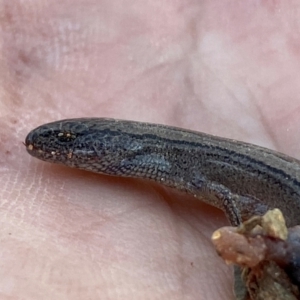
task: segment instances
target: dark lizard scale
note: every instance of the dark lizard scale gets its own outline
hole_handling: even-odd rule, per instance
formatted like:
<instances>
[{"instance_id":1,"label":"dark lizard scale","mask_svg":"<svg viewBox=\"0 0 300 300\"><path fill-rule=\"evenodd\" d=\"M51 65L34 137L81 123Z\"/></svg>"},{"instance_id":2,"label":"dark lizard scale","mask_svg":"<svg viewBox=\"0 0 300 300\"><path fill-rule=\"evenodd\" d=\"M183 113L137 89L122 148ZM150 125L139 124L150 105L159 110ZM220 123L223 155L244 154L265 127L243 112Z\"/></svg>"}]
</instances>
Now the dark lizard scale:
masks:
<instances>
[{"instance_id":1,"label":"dark lizard scale","mask_svg":"<svg viewBox=\"0 0 300 300\"><path fill-rule=\"evenodd\" d=\"M167 127L169 131L176 130L177 136L180 132L183 140L175 139L171 139L167 137L159 135L159 132L152 134L147 133L147 128L142 134L134 133L125 127L125 130L116 130L109 128L104 128L95 125L82 133L84 135L95 130L96 133L99 129L101 132L100 138L106 135L115 136L115 137L127 134L134 140L146 140L155 141L156 145L162 144L163 145L180 145L189 148L197 148L203 150L207 150L213 154L220 156L223 158L229 157L238 163L240 158L247 159L254 167L261 166L264 168L269 169L285 176L292 177L288 173L278 169L256 158L253 159L250 152L246 154L239 153L235 150L230 150L230 146L226 148L214 145L213 144L214 139L223 140L220 138L206 135L206 134L183 130L171 127ZM272 155L281 160L285 160L290 163L290 159L287 160L287 156L278 153L274 151L249 144L235 141L231 141L237 145L240 145L244 147L255 148L259 148L267 154ZM192 134L196 138L201 140L201 143L189 141L187 134ZM145 124L153 127L151 129L159 129L166 127L161 125ZM209 144L202 142L203 137L208 138ZM123 121L126 123L131 121ZM111 124L115 125L115 121ZM223 139L227 141L231 140Z\"/></svg>"},{"instance_id":2,"label":"dark lizard scale","mask_svg":"<svg viewBox=\"0 0 300 300\"><path fill-rule=\"evenodd\" d=\"M89 136L92 136L94 141L103 139L107 136L114 137L123 136L127 134L132 140L142 140L147 142L150 141L155 144L155 148L161 145L171 145L170 147L172 151L182 147L184 148L195 149L197 153L201 152L202 156L206 156L208 158L216 156L219 161L232 163L232 165L236 165L241 169L245 169L250 172L265 174L272 174L280 177L281 180L290 186L291 183L300 187L300 182L296 179L291 177L291 175L281 169L276 168L256 158L254 160L250 155L246 155L241 153L211 144L207 145L205 143L191 142L186 139L182 141L177 139L177 140L170 139L157 134L141 133L143 134L132 133L132 129L126 131L117 130L95 125L91 126L82 126L81 124L69 122L70 126L66 130L75 135L80 139L80 144L86 144ZM155 129L161 129L161 126L156 125L146 124ZM189 133L196 135L200 138L197 133L186 131ZM43 145L43 150L46 151L46 145ZM119 124L111 120L113 125ZM126 125L130 124L132 123L124 121ZM245 162L245 164L241 164L241 160ZM66 142L66 147L68 146L69 142ZM53 141L56 145L56 142L53 138ZM174 130L171 126L170 130ZM187 132L183 131L181 132L185 133ZM118 145L119 147L123 145Z\"/></svg>"},{"instance_id":3,"label":"dark lizard scale","mask_svg":"<svg viewBox=\"0 0 300 300\"><path fill-rule=\"evenodd\" d=\"M64 164L74 167L114 175L139 177L154 180L166 185L195 194L200 198L201 194L205 194L207 202L222 208L222 198L218 204L214 197L229 194L226 188L240 196L251 195L271 207L278 207L291 217L290 223L299 223L300 213L300 164L297 160L271 150L245 143L172 127L160 125L108 119L69 119L55 122L40 126L29 134L26 139L27 150L30 154L46 161ZM237 203L240 210L247 210L247 206L243 207L242 203ZM207 190L216 188L211 195L207 195Z\"/></svg>"},{"instance_id":4,"label":"dark lizard scale","mask_svg":"<svg viewBox=\"0 0 300 300\"><path fill-rule=\"evenodd\" d=\"M119 129L118 130L96 125L90 126L88 124L83 126L82 123L75 123L69 122L70 126L67 126L66 130L75 135L80 139L80 144L86 144L88 140L92 141L88 136L92 136L94 141L103 139L107 136L111 137L115 137L127 135L133 140L143 140L144 144L150 141L155 144L153 151L161 145L169 147L165 145L171 145L170 147L173 152L177 150L180 152L180 148L186 149L187 148L192 150L194 148L197 153L201 153L208 158L217 156L218 161L228 162L232 165L236 165L240 169L244 169L248 172L251 172L263 174L273 174L276 178L280 177L281 185L284 181L286 185L294 184L300 187L299 181L292 177L281 169L276 168L257 159L258 158L253 159L250 155L246 155L232 150L211 144L207 145L204 143L192 142L186 139L182 141L177 139L177 140L170 139L156 134L151 134L143 132L142 134L132 133L132 129L124 128L123 131ZM198 138L202 138L197 133L186 131L181 131L183 136L186 133L196 135ZM155 129L161 129L162 127L158 125L146 124ZM119 124L109 119L113 125L119 125ZM125 125L131 125L131 123L125 121ZM245 162L245 164L241 164L241 160ZM175 129L177 135L179 130ZM47 148L43 145L44 151ZM174 130L173 128L169 128L167 129ZM69 142L66 142L67 147ZM92 124L94 120L89 123ZM119 147L123 145L118 145Z\"/></svg>"},{"instance_id":5,"label":"dark lizard scale","mask_svg":"<svg viewBox=\"0 0 300 300\"><path fill-rule=\"evenodd\" d=\"M294 178L283 170L266 163L263 161L256 158L252 158L250 155L238 153L235 151L210 144L208 145L201 143L187 141L173 140L153 134L149 134L145 133L141 134L135 134L131 132L124 132L116 131L108 128L103 130L99 138L100 139L106 136L113 136L115 137L126 134L133 140L143 140L144 144L148 144L148 147L152 147L151 153L158 150L162 144L164 149L170 149L170 153L174 154L169 156L167 158L178 157L182 154L182 149L188 148L195 151L195 153L201 152L203 157L204 156L208 158L217 156L218 160L224 162L222 163L228 162L232 165L237 165L239 169L243 169L250 173L258 173L267 175L268 180L272 173L275 181L280 180L281 184L283 184L287 187L291 187L291 185L296 185L300 188L300 182L295 178ZM86 130L82 136L84 137L90 130ZM96 128L93 128L90 133L91 135ZM97 134L95 134L93 138L97 139ZM242 160L246 163L241 164ZM145 149L141 150L145 152ZM177 151L179 153L173 153ZM135 153L139 155L139 152Z\"/></svg>"}]
</instances>

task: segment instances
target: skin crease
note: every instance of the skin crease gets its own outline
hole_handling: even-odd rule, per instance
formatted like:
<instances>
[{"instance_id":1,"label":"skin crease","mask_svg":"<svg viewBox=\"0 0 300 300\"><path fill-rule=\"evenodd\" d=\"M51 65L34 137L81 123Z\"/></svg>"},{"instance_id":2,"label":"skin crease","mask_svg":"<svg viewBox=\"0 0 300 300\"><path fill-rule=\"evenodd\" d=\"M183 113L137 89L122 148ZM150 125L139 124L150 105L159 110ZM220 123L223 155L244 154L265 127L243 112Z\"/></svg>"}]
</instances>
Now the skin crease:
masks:
<instances>
[{"instance_id":1,"label":"skin crease","mask_svg":"<svg viewBox=\"0 0 300 300\"><path fill-rule=\"evenodd\" d=\"M298 34L299 4L295 1L267 1L261 2L245 1L239 6L230 1L172 1L168 2L154 1L139 3L132 1L32 1L21 4L13 4L8 1L0 8L2 35L1 61L0 140L0 229L1 246L0 291L1 299L164 299L232 299L231 269L225 266L214 252L209 239L213 231L227 223L222 213L191 198L147 182L107 177L44 163L30 157L21 143L30 130L43 123L63 118L96 116L122 118L174 125L263 145L299 158L299 67Z\"/></svg>"}]
</instances>

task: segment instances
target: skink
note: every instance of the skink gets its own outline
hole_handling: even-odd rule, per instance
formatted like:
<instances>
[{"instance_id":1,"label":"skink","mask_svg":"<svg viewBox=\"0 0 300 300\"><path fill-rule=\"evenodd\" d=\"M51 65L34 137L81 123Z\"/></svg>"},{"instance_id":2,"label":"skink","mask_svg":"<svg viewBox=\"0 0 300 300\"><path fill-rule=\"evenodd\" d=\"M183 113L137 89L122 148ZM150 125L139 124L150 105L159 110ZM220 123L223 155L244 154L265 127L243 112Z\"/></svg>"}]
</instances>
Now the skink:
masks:
<instances>
[{"instance_id":1,"label":"skink","mask_svg":"<svg viewBox=\"0 0 300 300\"><path fill-rule=\"evenodd\" d=\"M28 153L41 160L99 173L115 176L122 176L148 179L190 194L197 198L223 210L231 224L235 226L255 215L262 215L269 209L278 208L283 212L288 227L300 224L300 161L296 159L269 149L246 143L173 127L129 121L100 118L83 118L57 121L40 126L30 132L25 139L25 143ZM247 298L246 291L241 282L240 271L236 268L235 281L235 289L236 295L240 294L239 299Z\"/></svg>"},{"instance_id":2,"label":"skink","mask_svg":"<svg viewBox=\"0 0 300 300\"><path fill-rule=\"evenodd\" d=\"M269 149L246 143L173 127L139 122L100 118L82 118L57 121L43 125L31 131L27 136L25 142L29 154L42 160L109 175L142 178L151 180L187 193L223 210L232 225L236 225L256 214L262 214L271 208L278 208L283 212L288 226L300 225L300 161L296 159Z\"/></svg>"}]
</instances>

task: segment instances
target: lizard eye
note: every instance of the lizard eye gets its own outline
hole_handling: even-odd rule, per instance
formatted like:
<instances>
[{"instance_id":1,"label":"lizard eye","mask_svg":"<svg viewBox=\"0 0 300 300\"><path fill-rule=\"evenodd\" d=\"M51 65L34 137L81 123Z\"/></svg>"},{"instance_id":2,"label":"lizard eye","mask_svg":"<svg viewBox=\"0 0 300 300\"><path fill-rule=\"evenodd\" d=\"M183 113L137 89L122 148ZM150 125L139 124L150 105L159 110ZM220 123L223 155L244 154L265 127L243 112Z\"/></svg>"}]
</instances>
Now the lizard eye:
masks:
<instances>
[{"instance_id":1,"label":"lizard eye","mask_svg":"<svg viewBox=\"0 0 300 300\"><path fill-rule=\"evenodd\" d=\"M76 137L76 135L70 132L66 131L62 132L59 132L57 135L58 140L62 142L69 142L75 139Z\"/></svg>"}]
</instances>

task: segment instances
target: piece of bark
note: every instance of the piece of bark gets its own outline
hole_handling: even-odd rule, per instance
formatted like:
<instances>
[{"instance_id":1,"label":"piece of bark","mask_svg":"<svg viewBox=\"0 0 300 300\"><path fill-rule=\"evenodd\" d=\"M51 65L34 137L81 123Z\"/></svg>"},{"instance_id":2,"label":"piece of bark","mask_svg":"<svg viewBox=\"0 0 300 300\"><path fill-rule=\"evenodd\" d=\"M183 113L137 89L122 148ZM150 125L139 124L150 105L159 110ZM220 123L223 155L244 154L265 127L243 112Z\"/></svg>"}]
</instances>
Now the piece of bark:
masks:
<instances>
[{"instance_id":1,"label":"piece of bark","mask_svg":"<svg viewBox=\"0 0 300 300\"><path fill-rule=\"evenodd\" d=\"M248 292L243 294L243 300L250 299L254 300L263 299L276 299L280 300L285 299L300 299L299 289L300 285L300 226L288 229L286 228L285 221L281 212L277 209L268 211L263 217L256 216L248 220L237 228L233 227L224 227L213 233L212 240L218 253L227 263L236 265L242 268L242 280ZM240 282L240 278L236 278Z\"/></svg>"}]
</instances>

